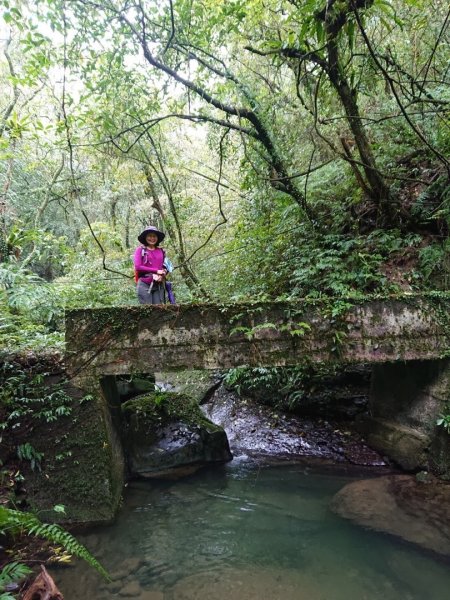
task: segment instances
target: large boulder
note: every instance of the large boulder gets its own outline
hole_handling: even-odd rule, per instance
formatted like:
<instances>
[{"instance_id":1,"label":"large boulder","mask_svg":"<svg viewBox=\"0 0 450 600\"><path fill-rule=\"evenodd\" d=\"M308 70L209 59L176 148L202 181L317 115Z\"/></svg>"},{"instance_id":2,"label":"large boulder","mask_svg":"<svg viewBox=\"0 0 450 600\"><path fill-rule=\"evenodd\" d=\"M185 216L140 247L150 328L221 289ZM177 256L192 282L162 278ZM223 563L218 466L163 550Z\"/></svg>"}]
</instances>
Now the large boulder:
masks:
<instances>
[{"instance_id":1,"label":"large boulder","mask_svg":"<svg viewBox=\"0 0 450 600\"><path fill-rule=\"evenodd\" d=\"M222 427L216 425L204 416L195 400L186 395L169 392L153 392L130 400L123 405L123 412L125 432L124 446L128 461L130 477L178 477L189 474L210 463L222 463L232 459L226 434Z\"/></svg>"},{"instance_id":2,"label":"large boulder","mask_svg":"<svg viewBox=\"0 0 450 600\"><path fill-rule=\"evenodd\" d=\"M393 475L367 480L356 481L348 484L335 495L331 503L331 508L335 513L360 525L396 536L423 548L450 558L450 484L436 479L427 473L415 475Z\"/></svg>"},{"instance_id":3,"label":"large boulder","mask_svg":"<svg viewBox=\"0 0 450 600\"><path fill-rule=\"evenodd\" d=\"M197 401L200 405L208 401L221 382L222 378L219 371L201 370L184 370L180 371L155 373L156 384L161 390L175 392L189 396Z\"/></svg>"}]
</instances>

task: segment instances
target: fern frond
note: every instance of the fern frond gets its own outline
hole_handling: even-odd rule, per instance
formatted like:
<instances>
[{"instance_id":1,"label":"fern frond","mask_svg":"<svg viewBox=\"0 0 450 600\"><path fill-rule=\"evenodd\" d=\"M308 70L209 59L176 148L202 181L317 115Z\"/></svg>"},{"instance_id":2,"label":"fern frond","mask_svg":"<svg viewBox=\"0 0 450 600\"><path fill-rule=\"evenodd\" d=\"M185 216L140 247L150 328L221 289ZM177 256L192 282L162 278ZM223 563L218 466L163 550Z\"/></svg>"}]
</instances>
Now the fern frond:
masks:
<instances>
[{"instance_id":1,"label":"fern frond","mask_svg":"<svg viewBox=\"0 0 450 600\"><path fill-rule=\"evenodd\" d=\"M22 531L28 534L45 539L49 541L60 545L73 555L83 559L109 581L109 575L102 565L95 558L73 535L56 524L49 524L43 523L34 515L28 513L2 507L0 507L0 533L4 533L7 531L17 532Z\"/></svg>"},{"instance_id":2,"label":"fern frond","mask_svg":"<svg viewBox=\"0 0 450 600\"><path fill-rule=\"evenodd\" d=\"M15 561L8 564L6 564L0 572L0 600L14 600L14 597L8 592L4 592L7 586L19 582L31 573L31 569L27 566L21 563Z\"/></svg>"}]
</instances>

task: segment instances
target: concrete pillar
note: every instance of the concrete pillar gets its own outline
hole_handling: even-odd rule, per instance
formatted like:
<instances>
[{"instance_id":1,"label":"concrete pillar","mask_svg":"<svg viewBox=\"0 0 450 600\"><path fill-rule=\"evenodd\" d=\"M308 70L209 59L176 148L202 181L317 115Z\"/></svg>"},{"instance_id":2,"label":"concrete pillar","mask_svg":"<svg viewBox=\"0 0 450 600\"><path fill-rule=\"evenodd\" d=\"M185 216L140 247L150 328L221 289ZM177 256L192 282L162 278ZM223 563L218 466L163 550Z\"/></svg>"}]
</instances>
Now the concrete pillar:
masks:
<instances>
[{"instance_id":1,"label":"concrete pillar","mask_svg":"<svg viewBox=\"0 0 450 600\"><path fill-rule=\"evenodd\" d=\"M373 365L370 399L370 417L364 424L363 428L369 444L386 455L407 470L426 469L445 479L450 479L450 435L435 423L440 413L444 412L446 404L450 404L450 360L412 361L404 363L392 363Z\"/></svg>"}]
</instances>

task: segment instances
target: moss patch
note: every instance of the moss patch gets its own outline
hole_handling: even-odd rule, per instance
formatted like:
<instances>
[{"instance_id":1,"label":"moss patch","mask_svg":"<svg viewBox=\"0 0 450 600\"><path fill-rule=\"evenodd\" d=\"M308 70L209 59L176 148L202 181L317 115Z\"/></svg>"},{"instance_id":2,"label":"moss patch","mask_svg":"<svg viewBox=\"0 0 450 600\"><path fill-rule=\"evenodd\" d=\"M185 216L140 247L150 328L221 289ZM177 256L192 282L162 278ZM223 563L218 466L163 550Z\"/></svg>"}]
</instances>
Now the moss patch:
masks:
<instances>
[{"instance_id":1,"label":"moss patch","mask_svg":"<svg viewBox=\"0 0 450 600\"><path fill-rule=\"evenodd\" d=\"M67 380L62 360L49 359L45 356L35 356L32 363L20 361L14 356L4 363L0 379L0 418L7 425L2 435L3 439L1 458L7 468L12 464L24 479L23 487L27 494L21 496L21 506L35 510L44 520L76 523L112 521L119 504L122 490L124 465L121 446L112 425L108 408L98 385L89 389L81 389L74 386ZM66 515L54 512L51 507L59 503L66 507ZM20 461L18 450L25 446L28 450Z\"/></svg>"},{"instance_id":2,"label":"moss patch","mask_svg":"<svg viewBox=\"0 0 450 600\"><path fill-rule=\"evenodd\" d=\"M129 422L132 416L141 417L145 420L149 428L163 427L171 422L177 421L185 423L189 425L201 425L211 432L222 429L204 416L195 399L185 394L181 394L173 392L153 392L131 399L122 405L122 410L126 421Z\"/></svg>"}]
</instances>

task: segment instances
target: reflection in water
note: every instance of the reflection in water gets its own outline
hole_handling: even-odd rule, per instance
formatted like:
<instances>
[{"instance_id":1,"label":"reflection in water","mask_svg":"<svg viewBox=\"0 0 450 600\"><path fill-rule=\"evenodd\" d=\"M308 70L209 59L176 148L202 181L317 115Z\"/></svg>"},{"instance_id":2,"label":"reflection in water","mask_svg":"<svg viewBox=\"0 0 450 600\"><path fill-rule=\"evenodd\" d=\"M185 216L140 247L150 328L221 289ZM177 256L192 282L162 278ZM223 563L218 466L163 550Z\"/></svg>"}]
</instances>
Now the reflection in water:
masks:
<instances>
[{"instance_id":1,"label":"reflection in water","mask_svg":"<svg viewBox=\"0 0 450 600\"><path fill-rule=\"evenodd\" d=\"M260 467L249 463L232 463L220 470L205 471L180 482L138 482L129 487L120 517L114 525L97 530L81 539L111 572L113 581L107 585L87 565L79 564L70 569L53 571L54 576L66 600L73 600L83 597L92 600L131 597L141 600L341 600L442 600L448 597L450 574L448 568L417 550L385 536L359 528L328 512L329 500L350 478L327 474L306 474L301 467Z\"/></svg>"}]
</instances>

